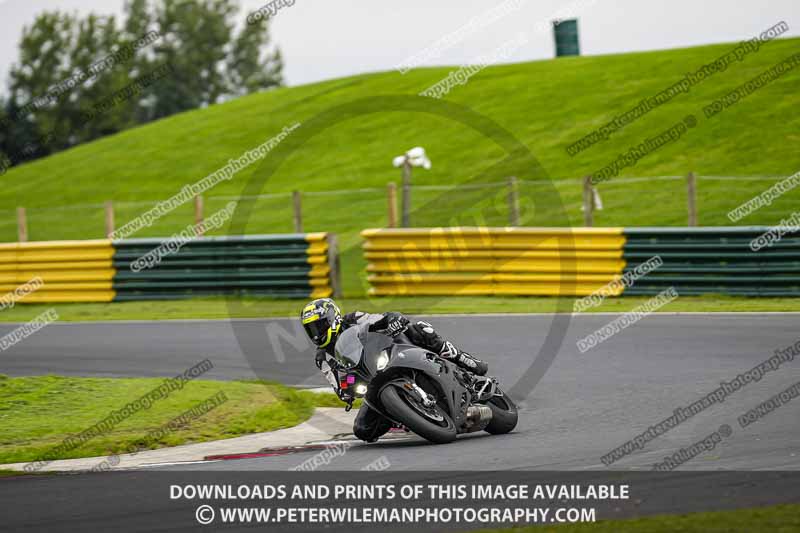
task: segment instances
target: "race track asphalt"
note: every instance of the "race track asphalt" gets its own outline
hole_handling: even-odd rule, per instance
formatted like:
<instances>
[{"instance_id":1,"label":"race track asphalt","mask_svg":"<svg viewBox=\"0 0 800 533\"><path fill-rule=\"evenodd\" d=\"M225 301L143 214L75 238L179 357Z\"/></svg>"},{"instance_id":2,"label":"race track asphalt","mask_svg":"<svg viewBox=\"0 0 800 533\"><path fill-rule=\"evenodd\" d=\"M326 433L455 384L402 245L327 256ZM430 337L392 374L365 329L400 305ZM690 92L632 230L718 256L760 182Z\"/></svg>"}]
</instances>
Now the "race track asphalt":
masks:
<instances>
[{"instance_id":1,"label":"race track asphalt","mask_svg":"<svg viewBox=\"0 0 800 533\"><path fill-rule=\"evenodd\" d=\"M498 437L483 433L464 436L451 446L431 448L419 441L358 446L328 466L333 469L350 469L385 456L396 469L605 469L601 456L717 388L771 356L775 350L791 345L800 337L800 315L650 315L582 354L575 342L615 319L615 315L581 315L555 327L550 315L425 317L444 335L490 362L490 371L506 388L517 392L521 420L515 433ZM293 385L313 385L322 383L313 365L310 347L293 320L267 320L52 324L0 355L0 373L15 375L57 374L91 376L173 376L207 357L215 364L205 377L215 379L262 377ZM712 450L685 464L682 469L797 469L800 465L800 399L785 405L745 429L738 426L737 417L800 380L800 360L794 360L754 381L659 437L640 450L614 463L617 468L644 468L672 452L704 438L726 423L734 433ZM564 339L550 367L532 391L517 383L533 361L549 329L567 327ZM304 460L300 455L189 465L188 469L286 469ZM0 336L14 327L1 325Z\"/></svg>"},{"instance_id":2,"label":"race track asphalt","mask_svg":"<svg viewBox=\"0 0 800 533\"><path fill-rule=\"evenodd\" d=\"M716 389L722 381L730 381L798 340L800 315L696 315L650 315L582 354L576 346L577 340L610 323L615 315L574 316L567 322L546 316L477 316L427 317L441 333L490 362L490 371L507 388L517 392L521 419L515 432L500 437L482 433L462 436L454 443L437 447L415 438L354 445L318 471L356 472L371 462L391 465L386 479L409 473L417 479L438 482L467 471L534 472L559 471L547 478L557 482L568 471L604 477L618 471L645 471L662 458L707 437L726 423L732 434L680 467L680 479L650 478L649 483L661 496L644 500L641 507L624 509L620 516L731 508L800 501L800 478L716 481L712 488L713 471L800 471L800 398L790 401L747 427L740 427L736 418L800 380L800 356L743 387L608 467L600 459L609 451ZM320 384L308 345L290 320L244 320L135 323L52 324L0 355L0 372L14 376L48 373L87 376L173 376L207 357L215 364L207 379L265 378L302 386ZM129 473L25 478L0 480L0 498L14 511L0 527L16 525L27 530L86 530L114 523L115 531L156 530L195 530L192 514L197 502L169 501L166 488L177 479L224 483L263 473L261 481L273 480L317 452L156 467ZM553 329L563 328L564 338L541 380L525 376L546 336ZM1 325L0 336L15 326Z\"/></svg>"}]
</instances>

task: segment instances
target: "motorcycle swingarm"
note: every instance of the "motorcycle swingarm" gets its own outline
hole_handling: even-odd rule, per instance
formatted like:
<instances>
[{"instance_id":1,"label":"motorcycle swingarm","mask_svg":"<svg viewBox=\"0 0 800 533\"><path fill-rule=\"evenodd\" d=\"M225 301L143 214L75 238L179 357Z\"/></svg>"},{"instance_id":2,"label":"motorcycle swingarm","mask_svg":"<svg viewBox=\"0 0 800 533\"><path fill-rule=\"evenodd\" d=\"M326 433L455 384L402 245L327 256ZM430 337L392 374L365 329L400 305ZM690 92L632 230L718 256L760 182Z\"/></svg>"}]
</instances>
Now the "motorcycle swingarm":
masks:
<instances>
[{"instance_id":1,"label":"motorcycle swingarm","mask_svg":"<svg viewBox=\"0 0 800 533\"><path fill-rule=\"evenodd\" d=\"M473 387L474 401L480 402L489 400L495 396L502 396L503 394L499 389L499 384L495 378L485 378L482 380L477 382Z\"/></svg>"}]
</instances>

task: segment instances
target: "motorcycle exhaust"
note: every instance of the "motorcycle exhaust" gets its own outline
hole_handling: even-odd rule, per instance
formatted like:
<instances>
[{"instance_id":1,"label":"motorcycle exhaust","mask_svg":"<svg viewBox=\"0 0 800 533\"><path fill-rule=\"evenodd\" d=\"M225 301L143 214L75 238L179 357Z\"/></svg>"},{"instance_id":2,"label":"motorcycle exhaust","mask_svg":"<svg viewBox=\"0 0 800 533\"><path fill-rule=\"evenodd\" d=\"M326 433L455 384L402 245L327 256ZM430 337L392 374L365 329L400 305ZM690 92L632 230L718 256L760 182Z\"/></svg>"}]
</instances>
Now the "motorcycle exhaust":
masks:
<instances>
[{"instance_id":1,"label":"motorcycle exhaust","mask_svg":"<svg viewBox=\"0 0 800 533\"><path fill-rule=\"evenodd\" d=\"M464 427L466 433L480 431L486 428L492 419L492 411L487 405L473 405L467 408L466 419Z\"/></svg>"}]
</instances>

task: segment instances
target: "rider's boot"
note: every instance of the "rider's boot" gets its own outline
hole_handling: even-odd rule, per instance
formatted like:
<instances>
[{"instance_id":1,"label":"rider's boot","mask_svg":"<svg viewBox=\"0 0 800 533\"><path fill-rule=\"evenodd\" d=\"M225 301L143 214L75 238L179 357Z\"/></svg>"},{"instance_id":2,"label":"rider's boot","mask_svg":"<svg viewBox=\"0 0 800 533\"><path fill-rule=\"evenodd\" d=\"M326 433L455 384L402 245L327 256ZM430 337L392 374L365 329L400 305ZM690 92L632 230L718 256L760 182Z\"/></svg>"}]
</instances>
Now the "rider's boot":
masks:
<instances>
[{"instance_id":1,"label":"rider's boot","mask_svg":"<svg viewBox=\"0 0 800 533\"><path fill-rule=\"evenodd\" d=\"M478 376L484 376L488 371L488 364L466 352L462 351L457 348L449 341L445 341L440 353L441 356L453 362L458 366Z\"/></svg>"}]
</instances>

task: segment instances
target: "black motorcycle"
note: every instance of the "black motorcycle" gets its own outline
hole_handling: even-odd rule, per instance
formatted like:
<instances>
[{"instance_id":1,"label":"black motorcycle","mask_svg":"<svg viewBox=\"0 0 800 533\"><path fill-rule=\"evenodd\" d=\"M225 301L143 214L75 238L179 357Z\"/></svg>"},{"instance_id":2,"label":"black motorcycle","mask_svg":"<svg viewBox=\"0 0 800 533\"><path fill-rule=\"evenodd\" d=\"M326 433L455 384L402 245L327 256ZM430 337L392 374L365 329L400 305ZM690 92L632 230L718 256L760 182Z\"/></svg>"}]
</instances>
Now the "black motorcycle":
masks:
<instances>
[{"instance_id":1,"label":"black motorcycle","mask_svg":"<svg viewBox=\"0 0 800 533\"><path fill-rule=\"evenodd\" d=\"M518 414L515 404L499 387L496 378L475 376L436 354L411 344L403 333L394 338L370 331L368 323L347 329L339 338L335 346L335 357L339 368L340 386L354 398L362 398L368 406L389 419L433 443L451 443L458 434L484 430L492 434L508 433L517 426ZM348 409L353 407L351 398Z\"/></svg>"}]
</instances>

